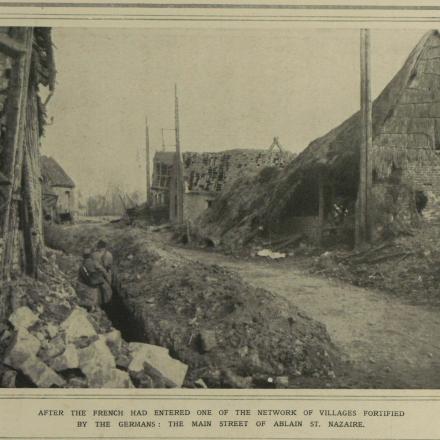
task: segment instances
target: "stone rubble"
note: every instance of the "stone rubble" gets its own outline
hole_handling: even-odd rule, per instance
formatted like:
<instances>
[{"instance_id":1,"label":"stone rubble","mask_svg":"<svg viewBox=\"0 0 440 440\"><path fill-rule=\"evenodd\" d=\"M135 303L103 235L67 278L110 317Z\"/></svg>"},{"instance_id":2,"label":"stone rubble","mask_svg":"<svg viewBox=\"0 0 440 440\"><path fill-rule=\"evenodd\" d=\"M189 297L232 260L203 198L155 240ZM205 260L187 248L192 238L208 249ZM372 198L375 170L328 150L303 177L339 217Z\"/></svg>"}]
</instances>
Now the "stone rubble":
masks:
<instances>
[{"instance_id":1,"label":"stone rubble","mask_svg":"<svg viewBox=\"0 0 440 440\"><path fill-rule=\"evenodd\" d=\"M10 286L10 296L11 306L8 321L0 325L0 355L3 365L0 364L0 383L3 388L11 388L32 385L43 388L55 387L78 388L132 388L136 387L182 386L188 366L171 358L166 348L139 343L128 344L121 336L121 332L113 327L104 313L100 310L89 311L79 306L80 300L74 290L53 260L49 259L45 272L40 274L40 281L24 278Z\"/></svg>"}]
</instances>

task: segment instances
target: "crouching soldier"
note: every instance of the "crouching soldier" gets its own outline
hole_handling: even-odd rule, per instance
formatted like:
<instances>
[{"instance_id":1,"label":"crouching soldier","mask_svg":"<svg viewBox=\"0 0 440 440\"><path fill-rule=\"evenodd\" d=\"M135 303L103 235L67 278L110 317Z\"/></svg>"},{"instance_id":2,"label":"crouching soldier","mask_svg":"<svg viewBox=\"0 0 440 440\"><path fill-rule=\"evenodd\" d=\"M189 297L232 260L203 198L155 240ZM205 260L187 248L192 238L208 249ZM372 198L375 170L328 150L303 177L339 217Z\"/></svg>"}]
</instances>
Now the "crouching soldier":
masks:
<instances>
[{"instance_id":1,"label":"crouching soldier","mask_svg":"<svg viewBox=\"0 0 440 440\"><path fill-rule=\"evenodd\" d=\"M83 261L79 270L79 280L92 289L87 289L87 292L82 294L87 298L83 298L89 307L94 308L98 306L102 307L110 301L112 296L111 279L108 273L99 261L94 258L93 254L89 249L83 252Z\"/></svg>"},{"instance_id":2,"label":"crouching soldier","mask_svg":"<svg viewBox=\"0 0 440 440\"><path fill-rule=\"evenodd\" d=\"M92 253L92 257L99 263L103 266L109 276L112 289L115 293L119 291L119 280L114 262L113 256L107 247L107 243L103 240L99 240L96 246L96 250Z\"/></svg>"}]
</instances>

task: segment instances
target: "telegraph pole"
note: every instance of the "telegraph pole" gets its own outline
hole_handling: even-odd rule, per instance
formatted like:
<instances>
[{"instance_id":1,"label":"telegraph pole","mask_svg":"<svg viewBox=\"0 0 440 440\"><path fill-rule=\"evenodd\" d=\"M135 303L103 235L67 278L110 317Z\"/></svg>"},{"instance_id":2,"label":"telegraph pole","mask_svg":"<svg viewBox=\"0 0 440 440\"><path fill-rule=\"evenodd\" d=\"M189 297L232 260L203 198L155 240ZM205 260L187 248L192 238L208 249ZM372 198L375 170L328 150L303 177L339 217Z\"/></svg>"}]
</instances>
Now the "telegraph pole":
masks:
<instances>
[{"instance_id":1,"label":"telegraph pole","mask_svg":"<svg viewBox=\"0 0 440 440\"><path fill-rule=\"evenodd\" d=\"M147 205L151 205L151 195L150 176L150 152L149 135L149 131L148 120L146 116L146 133L145 131L146 137L146 201Z\"/></svg>"},{"instance_id":2,"label":"telegraph pole","mask_svg":"<svg viewBox=\"0 0 440 440\"><path fill-rule=\"evenodd\" d=\"M175 167L176 169L176 205L176 219L178 224L183 224L183 177L180 146L180 138L179 115L179 108L177 90L177 85L175 85L175 125L176 147Z\"/></svg>"},{"instance_id":3,"label":"telegraph pole","mask_svg":"<svg viewBox=\"0 0 440 440\"><path fill-rule=\"evenodd\" d=\"M360 34L360 58L361 88L360 93L361 111L360 109L361 129L360 158L359 163L359 179L358 196L356 210L355 243L358 247L371 240L371 208L372 164L371 158L372 140L372 112L371 93L370 70L370 33L369 29L361 29Z\"/></svg>"}]
</instances>

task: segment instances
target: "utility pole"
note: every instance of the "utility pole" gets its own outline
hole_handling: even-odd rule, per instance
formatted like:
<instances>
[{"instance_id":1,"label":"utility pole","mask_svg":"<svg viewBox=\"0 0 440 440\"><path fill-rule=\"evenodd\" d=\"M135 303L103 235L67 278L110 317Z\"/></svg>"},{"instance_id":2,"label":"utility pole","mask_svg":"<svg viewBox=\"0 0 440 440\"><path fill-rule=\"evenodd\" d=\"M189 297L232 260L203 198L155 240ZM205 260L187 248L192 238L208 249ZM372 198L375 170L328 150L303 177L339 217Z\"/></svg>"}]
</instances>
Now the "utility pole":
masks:
<instances>
[{"instance_id":1,"label":"utility pole","mask_svg":"<svg viewBox=\"0 0 440 440\"><path fill-rule=\"evenodd\" d=\"M146 116L146 201L147 205L151 205L151 198L150 179L150 152L149 137L149 133L148 120Z\"/></svg>"},{"instance_id":2,"label":"utility pole","mask_svg":"<svg viewBox=\"0 0 440 440\"><path fill-rule=\"evenodd\" d=\"M360 29L360 57L361 89L360 97L361 107L360 113L361 123L361 139L360 148L358 196L356 210L355 243L357 247L369 242L371 239L371 206L372 166L371 156L372 142L372 111L371 94L370 71L370 33L369 29Z\"/></svg>"},{"instance_id":3,"label":"utility pole","mask_svg":"<svg viewBox=\"0 0 440 440\"><path fill-rule=\"evenodd\" d=\"M175 85L175 125L176 147L175 163L176 175L176 219L178 224L183 224L183 190L184 192L183 183L183 175L180 146L180 138L179 115L179 108L177 90L177 85Z\"/></svg>"}]
</instances>

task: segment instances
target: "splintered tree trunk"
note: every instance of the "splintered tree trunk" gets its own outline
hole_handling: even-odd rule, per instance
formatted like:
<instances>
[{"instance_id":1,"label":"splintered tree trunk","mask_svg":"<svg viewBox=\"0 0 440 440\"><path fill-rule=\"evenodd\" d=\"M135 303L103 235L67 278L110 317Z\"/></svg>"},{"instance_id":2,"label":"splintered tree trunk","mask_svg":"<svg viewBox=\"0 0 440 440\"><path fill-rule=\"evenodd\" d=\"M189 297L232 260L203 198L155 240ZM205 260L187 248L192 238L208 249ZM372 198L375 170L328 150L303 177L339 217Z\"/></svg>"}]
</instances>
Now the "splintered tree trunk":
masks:
<instances>
[{"instance_id":1,"label":"splintered tree trunk","mask_svg":"<svg viewBox=\"0 0 440 440\"><path fill-rule=\"evenodd\" d=\"M2 219L2 232L4 243L1 271L2 276L6 278L10 276L11 267L13 263L14 248L17 238L19 215L19 206L21 199L20 188L22 183L23 151L24 130L29 76L32 50L33 28L24 28L19 31L18 37L23 43L24 51L15 58L9 89L7 117L7 132L5 141L2 171L9 179L11 183L7 196L7 200Z\"/></svg>"}]
</instances>

